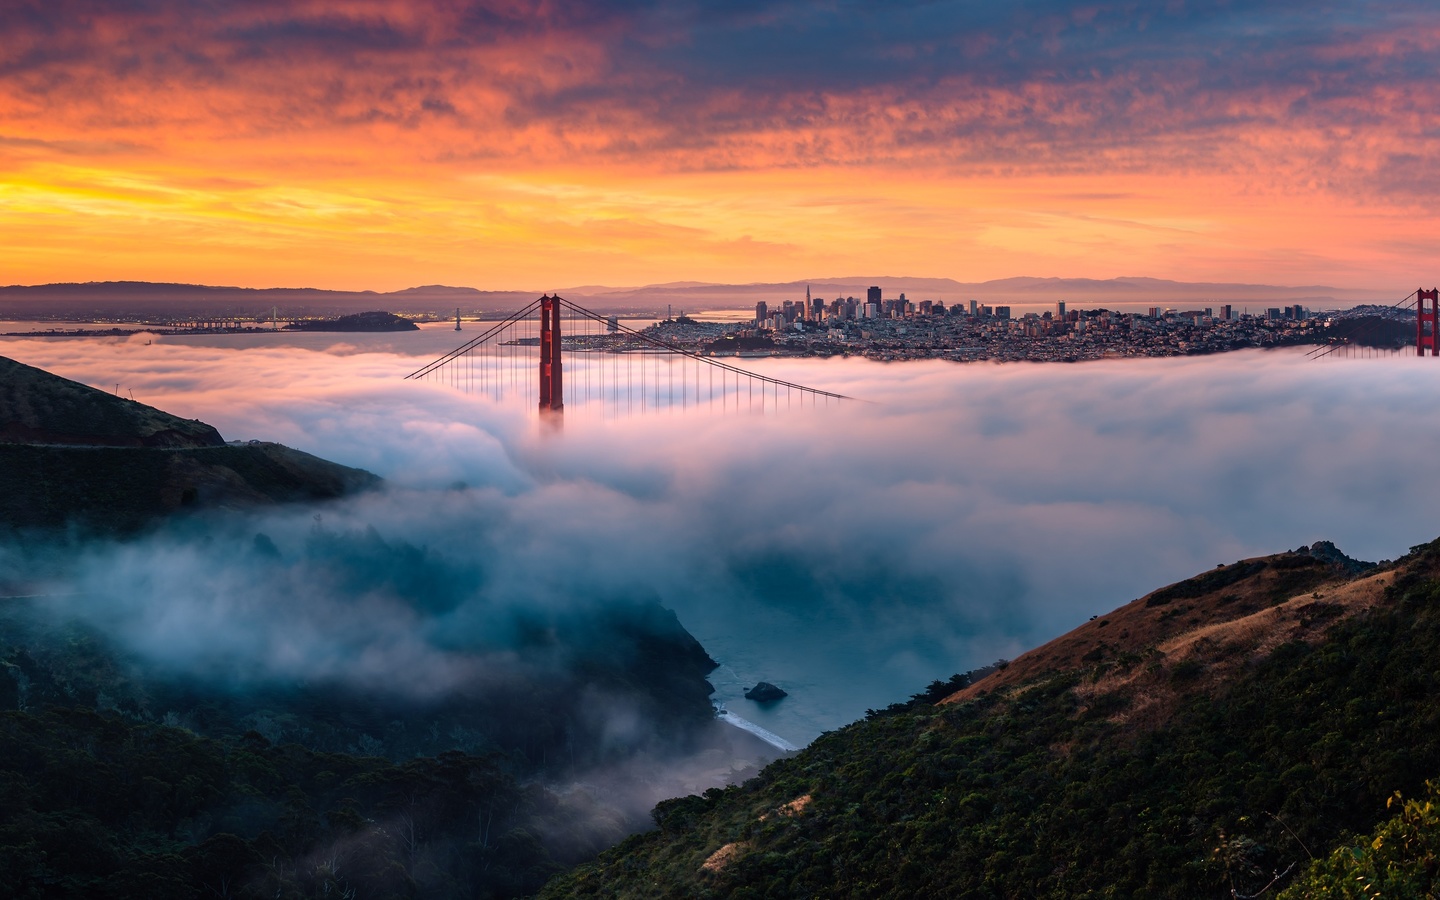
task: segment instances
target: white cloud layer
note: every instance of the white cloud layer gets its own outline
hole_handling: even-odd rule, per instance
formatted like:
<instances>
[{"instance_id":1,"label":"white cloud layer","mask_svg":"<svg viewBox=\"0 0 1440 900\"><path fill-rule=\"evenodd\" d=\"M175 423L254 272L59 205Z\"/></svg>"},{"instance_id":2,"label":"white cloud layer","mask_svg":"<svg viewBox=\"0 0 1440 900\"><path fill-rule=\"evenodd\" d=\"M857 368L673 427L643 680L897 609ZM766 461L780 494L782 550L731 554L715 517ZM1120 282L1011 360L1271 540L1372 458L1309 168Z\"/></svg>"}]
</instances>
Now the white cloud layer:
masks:
<instances>
[{"instance_id":1,"label":"white cloud layer","mask_svg":"<svg viewBox=\"0 0 1440 900\"><path fill-rule=\"evenodd\" d=\"M144 402L216 425L227 438L268 438L385 476L391 489L323 509L326 528L375 528L383 539L423 546L453 568L482 568L477 594L430 615L387 606L383 597L353 598L368 614L338 633L318 625L343 591L291 584L286 603L254 598L229 551L148 543L116 552L126 563L90 589L125 598L137 648L159 654L168 628L217 641L210 650L261 676L404 670L443 685L448 641L500 627L493 610L624 596L658 596L724 665L713 680L732 701L743 684L765 678L790 689L797 700L751 716L800 741L949 675L1026 649L1147 591L1219 564L1329 538L1354 557L1389 558L1440 533L1440 480L1430 475L1440 436L1440 364L1411 358L1309 362L1296 352L1248 352L1206 358L1065 365L878 364L861 361L765 361L765 371L875 402L785 416L662 416L603 422L575 414L560 435L542 435L528 410L401 379L418 358L390 351L331 353L285 346L224 349L180 342L10 340L0 353L97 386L120 382ZM286 510L234 532L266 531L283 550L313 527L310 510ZM199 554L180 568L165 553ZM184 570L186 583L166 582L163 572ZM199 612L182 599L212 598Z\"/></svg>"}]
</instances>

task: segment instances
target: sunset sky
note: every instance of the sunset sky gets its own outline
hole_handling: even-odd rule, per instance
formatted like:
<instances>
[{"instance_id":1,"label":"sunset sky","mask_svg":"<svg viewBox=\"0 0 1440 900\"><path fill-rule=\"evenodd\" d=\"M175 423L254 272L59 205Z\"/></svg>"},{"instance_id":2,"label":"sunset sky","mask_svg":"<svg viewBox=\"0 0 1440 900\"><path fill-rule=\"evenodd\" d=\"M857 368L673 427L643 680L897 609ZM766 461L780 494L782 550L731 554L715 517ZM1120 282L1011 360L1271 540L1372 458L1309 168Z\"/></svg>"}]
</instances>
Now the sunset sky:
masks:
<instances>
[{"instance_id":1,"label":"sunset sky","mask_svg":"<svg viewBox=\"0 0 1440 900\"><path fill-rule=\"evenodd\" d=\"M117 279L388 290L433 282L516 290L694 280L741 282L868 274L935 276L971 281L1020 275L1323 284L1398 293L1437 280L1440 13L1431 2L943 2L597 2L333 0L7 0L0 15L0 284Z\"/></svg>"}]
</instances>

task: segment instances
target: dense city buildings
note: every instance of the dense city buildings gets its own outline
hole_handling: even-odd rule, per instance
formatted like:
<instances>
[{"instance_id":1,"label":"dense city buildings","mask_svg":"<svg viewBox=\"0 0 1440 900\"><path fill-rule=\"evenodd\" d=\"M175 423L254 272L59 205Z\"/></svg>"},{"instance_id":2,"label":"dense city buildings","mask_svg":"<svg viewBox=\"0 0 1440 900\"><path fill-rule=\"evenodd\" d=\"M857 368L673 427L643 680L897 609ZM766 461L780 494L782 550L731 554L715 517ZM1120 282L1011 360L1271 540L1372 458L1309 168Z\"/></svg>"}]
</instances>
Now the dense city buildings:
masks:
<instances>
[{"instance_id":1,"label":"dense city buildings","mask_svg":"<svg viewBox=\"0 0 1440 900\"><path fill-rule=\"evenodd\" d=\"M1173 356L1332 341L1364 317L1400 326L1406 311L1367 306L1315 316L1302 305L1265 309L1259 316L1237 311L1230 304L1181 310L1151 306L1146 312L1123 312L1104 308L1077 310L1058 300L1051 311L1017 313L1011 306L981 304L975 300L947 304L938 300L911 301L903 295L887 299L877 285L868 289L864 300L840 296L830 301L806 295L805 301L782 301L777 309L763 301L756 305L755 322L735 325L662 323L656 327L664 339L697 351L719 355L859 355L882 360L940 358L961 361L1073 361L1104 358Z\"/></svg>"}]
</instances>

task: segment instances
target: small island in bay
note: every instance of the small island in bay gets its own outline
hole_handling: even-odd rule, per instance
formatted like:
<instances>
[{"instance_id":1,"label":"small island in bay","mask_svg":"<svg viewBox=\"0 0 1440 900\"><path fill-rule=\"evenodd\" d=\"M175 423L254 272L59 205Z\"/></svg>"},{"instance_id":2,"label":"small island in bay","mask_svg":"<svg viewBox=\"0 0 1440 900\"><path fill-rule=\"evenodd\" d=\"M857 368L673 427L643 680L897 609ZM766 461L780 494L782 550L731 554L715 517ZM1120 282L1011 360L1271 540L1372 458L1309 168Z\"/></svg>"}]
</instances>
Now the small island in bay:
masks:
<instances>
[{"instance_id":1,"label":"small island in bay","mask_svg":"<svg viewBox=\"0 0 1440 900\"><path fill-rule=\"evenodd\" d=\"M418 326L412 321L385 311L371 311L332 318L296 321L284 327L289 330L322 332L391 332L419 330Z\"/></svg>"}]
</instances>

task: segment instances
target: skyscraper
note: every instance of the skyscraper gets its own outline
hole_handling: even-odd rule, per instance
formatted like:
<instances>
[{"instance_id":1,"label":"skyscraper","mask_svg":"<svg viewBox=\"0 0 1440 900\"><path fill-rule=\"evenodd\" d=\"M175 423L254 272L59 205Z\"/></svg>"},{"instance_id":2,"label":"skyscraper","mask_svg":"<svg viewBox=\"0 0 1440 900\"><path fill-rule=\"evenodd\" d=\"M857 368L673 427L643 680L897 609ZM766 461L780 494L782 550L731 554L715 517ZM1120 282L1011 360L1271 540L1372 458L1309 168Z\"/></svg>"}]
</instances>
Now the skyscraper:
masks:
<instances>
[{"instance_id":1,"label":"skyscraper","mask_svg":"<svg viewBox=\"0 0 1440 900\"><path fill-rule=\"evenodd\" d=\"M757 325L763 324L768 319L768 306L767 302L762 300L756 303L755 321Z\"/></svg>"},{"instance_id":2,"label":"skyscraper","mask_svg":"<svg viewBox=\"0 0 1440 900\"><path fill-rule=\"evenodd\" d=\"M1062 321L1066 318L1066 301L1057 301L1056 308L1055 318Z\"/></svg>"},{"instance_id":3,"label":"skyscraper","mask_svg":"<svg viewBox=\"0 0 1440 900\"><path fill-rule=\"evenodd\" d=\"M882 303L882 295L881 288L877 286L870 286L867 291L867 304L873 303L878 305Z\"/></svg>"}]
</instances>

